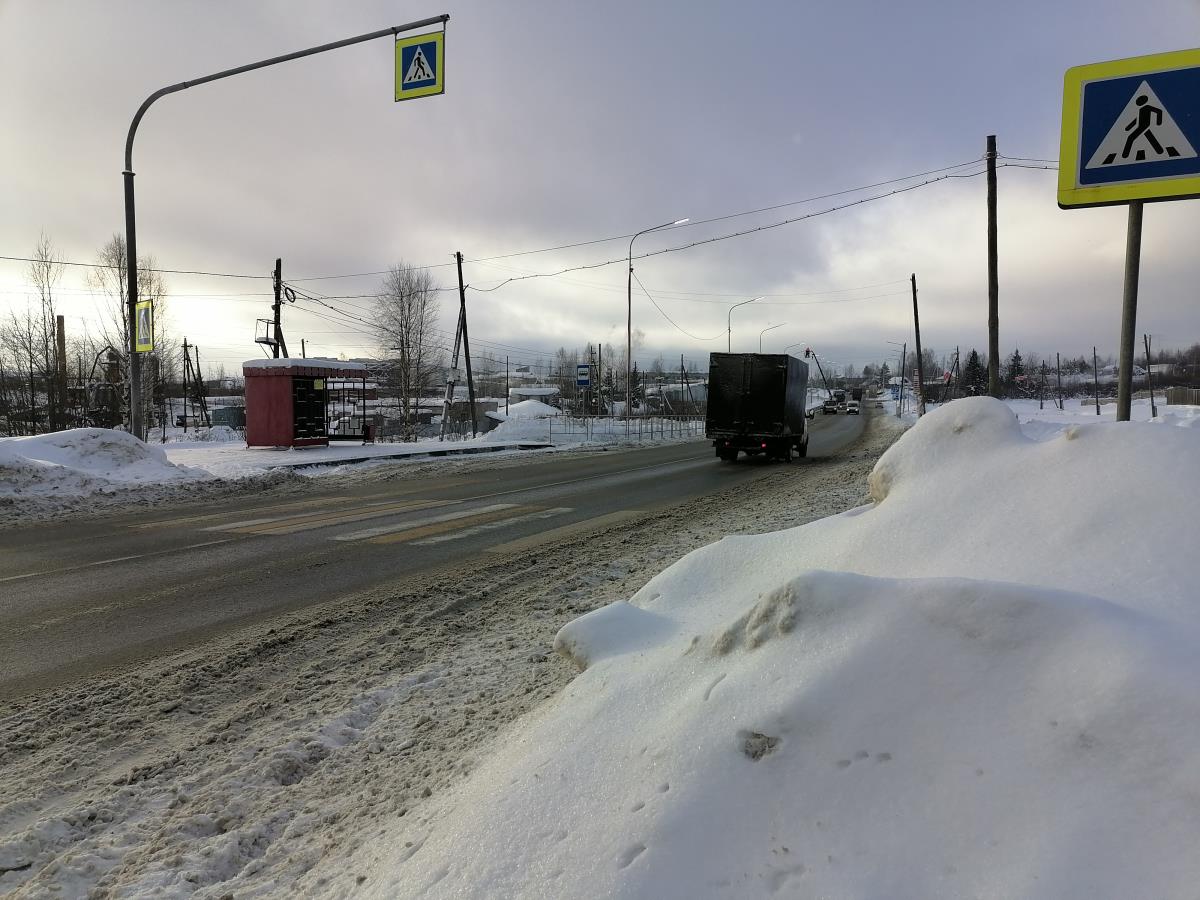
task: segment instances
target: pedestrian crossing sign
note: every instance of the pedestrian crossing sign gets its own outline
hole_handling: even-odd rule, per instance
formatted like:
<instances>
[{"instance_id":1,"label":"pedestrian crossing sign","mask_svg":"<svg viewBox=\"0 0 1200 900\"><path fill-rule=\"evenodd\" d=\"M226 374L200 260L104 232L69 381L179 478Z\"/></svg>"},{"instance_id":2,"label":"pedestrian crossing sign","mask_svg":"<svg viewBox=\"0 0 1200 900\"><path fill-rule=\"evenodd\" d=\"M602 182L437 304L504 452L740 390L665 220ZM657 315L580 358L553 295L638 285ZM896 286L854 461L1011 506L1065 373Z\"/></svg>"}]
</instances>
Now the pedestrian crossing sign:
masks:
<instances>
[{"instance_id":1,"label":"pedestrian crossing sign","mask_svg":"<svg viewBox=\"0 0 1200 900\"><path fill-rule=\"evenodd\" d=\"M141 300L136 303L135 312L135 352L150 352L154 351L153 330L153 304L151 300Z\"/></svg>"},{"instance_id":2,"label":"pedestrian crossing sign","mask_svg":"<svg viewBox=\"0 0 1200 900\"><path fill-rule=\"evenodd\" d=\"M1200 49L1173 52L1069 68L1065 76L1059 168L1058 206L1069 208L1200 197Z\"/></svg>"},{"instance_id":3,"label":"pedestrian crossing sign","mask_svg":"<svg viewBox=\"0 0 1200 900\"><path fill-rule=\"evenodd\" d=\"M398 101L444 93L444 70L445 66L444 43L444 31L396 39L395 98Z\"/></svg>"}]
</instances>

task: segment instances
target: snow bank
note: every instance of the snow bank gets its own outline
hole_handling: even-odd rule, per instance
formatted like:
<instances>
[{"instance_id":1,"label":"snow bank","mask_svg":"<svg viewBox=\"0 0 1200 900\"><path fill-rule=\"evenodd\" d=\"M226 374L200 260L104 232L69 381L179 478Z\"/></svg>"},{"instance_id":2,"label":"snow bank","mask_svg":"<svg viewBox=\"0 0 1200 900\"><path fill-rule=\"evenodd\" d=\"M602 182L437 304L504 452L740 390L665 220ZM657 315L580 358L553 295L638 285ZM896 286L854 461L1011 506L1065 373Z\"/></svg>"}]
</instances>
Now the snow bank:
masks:
<instances>
[{"instance_id":1,"label":"snow bank","mask_svg":"<svg viewBox=\"0 0 1200 900\"><path fill-rule=\"evenodd\" d=\"M171 463L161 448L143 442L122 431L96 428L83 428L43 435L0 439L0 495L41 494L88 494L148 483L159 483L209 477L206 473Z\"/></svg>"},{"instance_id":2,"label":"snow bank","mask_svg":"<svg viewBox=\"0 0 1200 900\"><path fill-rule=\"evenodd\" d=\"M559 409L535 399L529 399L511 404L505 414L508 419L517 418L535 418L556 417L562 414Z\"/></svg>"},{"instance_id":3,"label":"snow bank","mask_svg":"<svg viewBox=\"0 0 1200 900\"><path fill-rule=\"evenodd\" d=\"M879 460L869 480L874 504L781 533L730 538L696 551L652 580L628 602L602 608L564 627L555 644L584 671L561 696L528 719L459 790L390 837L384 861L368 881L380 896L683 897L788 895L895 898L943 896L1074 897L1187 896L1200 878L1200 814L1194 800L1200 771L1198 567L1189 520L1200 501L1200 481L1194 477L1200 431L1136 423L1073 425L1043 442L1022 435L1016 416L999 401L979 398L951 403L925 417Z\"/></svg>"}]
</instances>

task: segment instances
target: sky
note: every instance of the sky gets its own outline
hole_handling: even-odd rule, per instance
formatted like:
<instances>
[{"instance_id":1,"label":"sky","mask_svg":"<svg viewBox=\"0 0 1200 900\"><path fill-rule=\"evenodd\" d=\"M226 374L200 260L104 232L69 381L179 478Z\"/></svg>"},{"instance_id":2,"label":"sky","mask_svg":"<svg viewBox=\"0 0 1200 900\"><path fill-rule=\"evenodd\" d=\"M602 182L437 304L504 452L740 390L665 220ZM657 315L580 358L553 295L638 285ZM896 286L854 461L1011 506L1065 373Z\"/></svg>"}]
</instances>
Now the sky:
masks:
<instances>
[{"instance_id":1,"label":"sky","mask_svg":"<svg viewBox=\"0 0 1200 900\"><path fill-rule=\"evenodd\" d=\"M447 12L445 94L394 103L394 44L385 38L174 93L153 105L139 127L134 152L139 250L165 269L241 276L166 274L170 333L200 345L205 362L233 371L263 351L253 340L256 319L270 315L271 270L280 256L285 280L339 311L306 300L284 309L284 327L293 355L304 337L310 355L356 357L380 352L369 322L382 271L398 263L429 267L440 288L439 326L452 340L458 300L453 252L462 251L472 351L524 363L597 342L624 344L626 329L626 256L633 233L682 217L690 223L637 237L634 256L801 218L795 222L636 261L632 317L638 362L706 360L708 351L813 348L831 364L859 366L897 356L892 342L913 341L909 274L917 273L922 342L938 356L987 344L986 183L976 174L990 133L1004 157L1057 161L1064 71L1073 65L1187 48L1200 25L1200 2L971 2L460 2L216 2L0 0L0 197L0 256L28 256L44 232L64 259L87 263L124 223L121 170L126 132L138 104L159 87L341 38ZM1117 351L1127 216L1124 207L1060 211L1055 171L1011 165L998 170L1000 347L1045 356ZM1200 204L1187 201L1146 205L1138 327L1163 348L1199 342ZM100 299L87 287L85 267L69 267L58 292L69 332L97 331ZM30 298L24 262L0 260L0 313L21 309ZM615 261L610 265L501 284L508 278Z\"/></svg>"}]
</instances>

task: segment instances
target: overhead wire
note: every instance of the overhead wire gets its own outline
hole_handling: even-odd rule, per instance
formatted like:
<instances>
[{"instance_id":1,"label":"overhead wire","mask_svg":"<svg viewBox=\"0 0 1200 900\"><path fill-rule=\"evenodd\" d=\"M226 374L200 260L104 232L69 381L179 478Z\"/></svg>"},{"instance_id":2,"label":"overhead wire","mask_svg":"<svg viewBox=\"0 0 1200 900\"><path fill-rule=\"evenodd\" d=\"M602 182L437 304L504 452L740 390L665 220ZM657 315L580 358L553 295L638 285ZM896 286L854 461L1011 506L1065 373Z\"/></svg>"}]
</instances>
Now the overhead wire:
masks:
<instances>
[{"instance_id":1,"label":"overhead wire","mask_svg":"<svg viewBox=\"0 0 1200 900\"><path fill-rule=\"evenodd\" d=\"M636 281L643 292L658 312L676 329L690 338L700 341L708 341L717 339L722 335L719 333L712 337L702 337L689 332L673 320L658 304L650 293L645 287L635 273L631 271L631 275L634 281Z\"/></svg>"}]
</instances>

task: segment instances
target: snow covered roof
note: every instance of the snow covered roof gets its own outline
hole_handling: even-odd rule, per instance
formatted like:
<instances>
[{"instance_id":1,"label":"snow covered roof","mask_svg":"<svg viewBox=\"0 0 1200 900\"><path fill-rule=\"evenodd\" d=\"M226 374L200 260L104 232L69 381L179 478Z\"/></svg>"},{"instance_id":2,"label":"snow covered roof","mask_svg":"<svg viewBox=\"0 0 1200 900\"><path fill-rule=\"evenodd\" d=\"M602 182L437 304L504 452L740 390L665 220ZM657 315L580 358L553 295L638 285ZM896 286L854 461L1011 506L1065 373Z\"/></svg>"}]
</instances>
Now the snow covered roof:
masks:
<instances>
[{"instance_id":1,"label":"snow covered roof","mask_svg":"<svg viewBox=\"0 0 1200 900\"><path fill-rule=\"evenodd\" d=\"M551 386L529 386L527 387L512 387L509 391L510 396L515 395L520 395L528 397L551 396L559 395L559 388Z\"/></svg>"},{"instance_id":2,"label":"snow covered roof","mask_svg":"<svg viewBox=\"0 0 1200 900\"><path fill-rule=\"evenodd\" d=\"M319 372L339 372L345 377L353 377L353 373L365 373L368 367L360 362L346 361L324 358L268 358L246 361L242 364L244 374L260 374L261 370L280 369L302 370L310 375Z\"/></svg>"}]
</instances>

